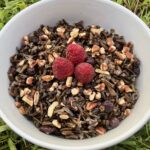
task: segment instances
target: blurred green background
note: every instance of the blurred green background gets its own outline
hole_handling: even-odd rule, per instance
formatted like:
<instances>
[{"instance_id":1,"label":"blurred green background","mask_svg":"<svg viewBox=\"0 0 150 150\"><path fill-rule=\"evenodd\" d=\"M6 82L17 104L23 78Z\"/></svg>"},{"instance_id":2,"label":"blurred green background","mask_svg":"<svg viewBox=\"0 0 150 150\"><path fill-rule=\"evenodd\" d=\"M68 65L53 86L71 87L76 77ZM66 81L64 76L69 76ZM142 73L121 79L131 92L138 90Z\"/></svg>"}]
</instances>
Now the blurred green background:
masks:
<instances>
[{"instance_id":1,"label":"blurred green background","mask_svg":"<svg viewBox=\"0 0 150 150\"><path fill-rule=\"evenodd\" d=\"M17 135L0 119L0 150L46 150L30 143ZM139 132L125 141L117 145L107 149L108 150L150 150L150 120ZM17 13L28 6L40 0L0 0L0 29L2 29L5 24ZM150 0L112 0L126 7L132 11L136 14L150 27Z\"/></svg>"}]
</instances>

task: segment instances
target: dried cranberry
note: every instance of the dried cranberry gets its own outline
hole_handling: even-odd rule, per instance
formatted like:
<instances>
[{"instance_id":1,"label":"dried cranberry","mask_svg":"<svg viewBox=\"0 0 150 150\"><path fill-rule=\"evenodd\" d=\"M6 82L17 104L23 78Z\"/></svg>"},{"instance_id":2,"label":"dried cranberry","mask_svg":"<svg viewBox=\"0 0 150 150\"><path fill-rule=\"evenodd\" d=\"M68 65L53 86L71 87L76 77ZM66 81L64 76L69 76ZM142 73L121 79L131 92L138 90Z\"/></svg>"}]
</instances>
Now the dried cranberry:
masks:
<instances>
[{"instance_id":1,"label":"dried cranberry","mask_svg":"<svg viewBox=\"0 0 150 150\"><path fill-rule=\"evenodd\" d=\"M118 118L114 118L110 120L110 125L112 129L117 127L120 123L119 119Z\"/></svg>"},{"instance_id":2,"label":"dried cranberry","mask_svg":"<svg viewBox=\"0 0 150 150\"><path fill-rule=\"evenodd\" d=\"M111 112L113 109L113 103L108 100L106 100L103 104L103 105L105 108L105 112Z\"/></svg>"},{"instance_id":3,"label":"dried cranberry","mask_svg":"<svg viewBox=\"0 0 150 150\"><path fill-rule=\"evenodd\" d=\"M136 73L134 74L138 76L140 73L140 62L137 58L133 63L133 72Z\"/></svg>"},{"instance_id":4,"label":"dried cranberry","mask_svg":"<svg viewBox=\"0 0 150 150\"><path fill-rule=\"evenodd\" d=\"M35 68L28 68L27 70L27 74L30 75L35 75Z\"/></svg>"},{"instance_id":5,"label":"dried cranberry","mask_svg":"<svg viewBox=\"0 0 150 150\"><path fill-rule=\"evenodd\" d=\"M53 133L55 130L55 128L52 128L48 126L42 126L38 129L40 129L40 131L45 132L43 133L49 134Z\"/></svg>"},{"instance_id":6,"label":"dried cranberry","mask_svg":"<svg viewBox=\"0 0 150 150\"><path fill-rule=\"evenodd\" d=\"M95 62L93 58L91 57L87 58L87 61L86 62L92 65L94 65Z\"/></svg>"}]
</instances>

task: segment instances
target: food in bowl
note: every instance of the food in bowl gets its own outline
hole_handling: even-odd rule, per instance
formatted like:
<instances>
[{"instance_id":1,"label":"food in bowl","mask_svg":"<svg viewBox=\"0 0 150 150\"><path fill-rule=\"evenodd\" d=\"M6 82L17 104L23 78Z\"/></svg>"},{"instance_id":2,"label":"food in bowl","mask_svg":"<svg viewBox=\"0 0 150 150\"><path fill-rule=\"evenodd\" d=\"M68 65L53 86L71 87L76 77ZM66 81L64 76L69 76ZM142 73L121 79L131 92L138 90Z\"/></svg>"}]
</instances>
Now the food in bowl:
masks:
<instances>
[{"instance_id":1,"label":"food in bowl","mask_svg":"<svg viewBox=\"0 0 150 150\"><path fill-rule=\"evenodd\" d=\"M133 44L130 42L126 42L123 36L117 35L113 29L109 32L97 25L93 25L84 27L83 22L81 21L72 25L68 24L65 20L60 20L56 26L52 27L42 25L38 30L23 37L21 47L17 48L17 52L10 59L11 65L8 71L8 76L10 81L9 92L11 96L15 99L15 104L19 111L23 115L33 122L36 127L41 131L47 134L53 135L69 139L83 139L105 134L108 131L118 126L120 122L130 115L132 109L138 98L138 92L136 88L136 80L140 73L140 61L133 52Z\"/></svg>"}]
</instances>

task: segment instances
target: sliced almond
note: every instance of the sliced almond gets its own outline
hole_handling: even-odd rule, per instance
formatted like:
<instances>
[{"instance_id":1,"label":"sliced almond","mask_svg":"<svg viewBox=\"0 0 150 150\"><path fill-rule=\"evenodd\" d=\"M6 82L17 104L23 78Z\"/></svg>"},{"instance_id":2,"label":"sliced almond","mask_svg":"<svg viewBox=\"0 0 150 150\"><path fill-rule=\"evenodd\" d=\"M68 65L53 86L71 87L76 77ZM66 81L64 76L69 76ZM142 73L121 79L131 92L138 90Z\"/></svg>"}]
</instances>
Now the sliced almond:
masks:
<instances>
[{"instance_id":1,"label":"sliced almond","mask_svg":"<svg viewBox=\"0 0 150 150\"><path fill-rule=\"evenodd\" d=\"M54 58L50 53L48 56L48 60L51 65L52 62L53 64Z\"/></svg>"},{"instance_id":2,"label":"sliced almond","mask_svg":"<svg viewBox=\"0 0 150 150\"><path fill-rule=\"evenodd\" d=\"M110 37L106 39L106 42L108 46L110 46L114 45L113 39Z\"/></svg>"},{"instance_id":3,"label":"sliced almond","mask_svg":"<svg viewBox=\"0 0 150 150\"><path fill-rule=\"evenodd\" d=\"M89 100L92 101L94 100L96 93L94 92L89 96Z\"/></svg>"},{"instance_id":4,"label":"sliced almond","mask_svg":"<svg viewBox=\"0 0 150 150\"><path fill-rule=\"evenodd\" d=\"M91 30L92 33L96 35L100 35L100 33L105 29L101 28L92 27Z\"/></svg>"},{"instance_id":5,"label":"sliced almond","mask_svg":"<svg viewBox=\"0 0 150 150\"><path fill-rule=\"evenodd\" d=\"M53 113L55 109L58 105L59 103L56 101L55 101L49 106L47 115L51 118L53 115Z\"/></svg>"},{"instance_id":6,"label":"sliced almond","mask_svg":"<svg viewBox=\"0 0 150 150\"><path fill-rule=\"evenodd\" d=\"M26 95L24 96L23 96L22 100L32 107L33 105L33 100L30 96Z\"/></svg>"},{"instance_id":7,"label":"sliced almond","mask_svg":"<svg viewBox=\"0 0 150 150\"><path fill-rule=\"evenodd\" d=\"M59 116L61 119L65 120L69 119L69 116L67 114L63 114Z\"/></svg>"},{"instance_id":8,"label":"sliced almond","mask_svg":"<svg viewBox=\"0 0 150 150\"><path fill-rule=\"evenodd\" d=\"M71 87L72 83L73 77L69 76L71 77L67 77L66 83L66 87Z\"/></svg>"},{"instance_id":9,"label":"sliced almond","mask_svg":"<svg viewBox=\"0 0 150 150\"><path fill-rule=\"evenodd\" d=\"M25 62L25 60L21 60L18 64L18 66L23 66Z\"/></svg>"},{"instance_id":10,"label":"sliced almond","mask_svg":"<svg viewBox=\"0 0 150 150\"><path fill-rule=\"evenodd\" d=\"M98 73L106 75L110 75L111 74L107 71L104 71L100 69L96 69L95 72Z\"/></svg>"},{"instance_id":11,"label":"sliced almond","mask_svg":"<svg viewBox=\"0 0 150 150\"><path fill-rule=\"evenodd\" d=\"M79 34L79 29L77 28L73 28L70 34L70 35L72 38L76 38Z\"/></svg>"},{"instance_id":12,"label":"sliced almond","mask_svg":"<svg viewBox=\"0 0 150 150\"><path fill-rule=\"evenodd\" d=\"M52 121L52 123L55 127L60 128L61 128L61 124L57 121L59 120L57 120L56 119Z\"/></svg>"},{"instance_id":13,"label":"sliced almond","mask_svg":"<svg viewBox=\"0 0 150 150\"><path fill-rule=\"evenodd\" d=\"M39 101L40 95L38 91L36 91L34 95L34 105L37 105Z\"/></svg>"},{"instance_id":14,"label":"sliced almond","mask_svg":"<svg viewBox=\"0 0 150 150\"><path fill-rule=\"evenodd\" d=\"M53 80L54 78L54 76L52 75L45 75L41 77L41 79L47 82Z\"/></svg>"}]
</instances>

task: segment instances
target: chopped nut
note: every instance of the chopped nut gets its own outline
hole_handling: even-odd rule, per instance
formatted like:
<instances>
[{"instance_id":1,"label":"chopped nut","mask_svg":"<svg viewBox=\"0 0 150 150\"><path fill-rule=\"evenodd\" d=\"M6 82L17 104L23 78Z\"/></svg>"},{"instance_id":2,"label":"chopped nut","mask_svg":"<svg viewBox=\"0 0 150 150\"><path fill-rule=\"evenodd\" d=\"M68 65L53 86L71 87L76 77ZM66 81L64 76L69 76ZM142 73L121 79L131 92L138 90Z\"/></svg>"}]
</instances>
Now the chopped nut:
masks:
<instances>
[{"instance_id":1,"label":"chopped nut","mask_svg":"<svg viewBox=\"0 0 150 150\"><path fill-rule=\"evenodd\" d=\"M52 121L52 123L55 127L60 128L61 128L61 124L57 121L59 120L57 120L56 119Z\"/></svg>"},{"instance_id":2,"label":"chopped nut","mask_svg":"<svg viewBox=\"0 0 150 150\"><path fill-rule=\"evenodd\" d=\"M114 45L113 39L109 37L109 38L106 39L106 42L108 46L110 46Z\"/></svg>"},{"instance_id":3,"label":"chopped nut","mask_svg":"<svg viewBox=\"0 0 150 150\"><path fill-rule=\"evenodd\" d=\"M25 60L21 60L18 64L18 66L23 66L25 62Z\"/></svg>"},{"instance_id":4,"label":"chopped nut","mask_svg":"<svg viewBox=\"0 0 150 150\"><path fill-rule=\"evenodd\" d=\"M99 91L104 91L106 86L105 85L104 83L101 83L99 89L101 90Z\"/></svg>"},{"instance_id":5,"label":"chopped nut","mask_svg":"<svg viewBox=\"0 0 150 150\"><path fill-rule=\"evenodd\" d=\"M92 101L94 100L96 93L94 92L89 96L89 100Z\"/></svg>"},{"instance_id":6,"label":"chopped nut","mask_svg":"<svg viewBox=\"0 0 150 150\"><path fill-rule=\"evenodd\" d=\"M45 65L47 63L45 62L47 61L38 59L36 60L39 67L41 67Z\"/></svg>"},{"instance_id":7,"label":"chopped nut","mask_svg":"<svg viewBox=\"0 0 150 150\"><path fill-rule=\"evenodd\" d=\"M70 117L66 114L63 114L59 116L61 119L65 120L69 118Z\"/></svg>"},{"instance_id":8,"label":"chopped nut","mask_svg":"<svg viewBox=\"0 0 150 150\"><path fill-rule=\"evenodd\" d=\"M131 114L131 110L129 109L125 109L124 114L125 116L129 116Z\"/></svg>"},{"instance_id":9,"label":"chopped nut","mask_svg":"<svg viewBox=\"0 0 150 150\"><path fill-rule=\"evenodd\" d=\"M78 81L77 86L82 87L83 85L80 81L79 83Z\"/></svg>"},{"instance_id":10,"label":"chopped nut","mask_svg":"<svg viewBox=\"0 0 150 150\"><path fill-rule=\"evenodd\" d=\"M71 87L72 83L73 77L67 77L66 83L66 87Z\"/></svg>"},{"instance_id":11,"label":"chopped nut","mask_svg":"<svg viewBox=\"0 0 150 150\"><path fill-rule=\"evenodd\" d=\"M41 79L47 82L53 80L54 78L54 76L52 75L45 75L41 77Z\"/></svg>"},{"instance_id":12,"label":"chopped nut","mask_svg":"<svg viewBox=\"0 0 150 150\"><path fill-rule=\"evenodd\" d=\"M124 98L124 97L120 98L119 97L118 104L122 106L126 103L126 102Z\"/></svg>"},{"instance_id":13,"label":"chopped nut","mask_svg":"<svg viewBox=\"0 0 150 150\"><path fill-rule=\"evenodd\" d=\"M36 91L34 95L34 105L37 105L38 104L40 95L38 91Z\"/></svg>"},{"instance_id":14,"label":"chopped nut","mask_svg":"<svg viewBox=\"0 0 150 150\"><path fill-rule=\"evenodd\" d=\"M21 114L24 115L26 114L26 111L22 105L21 107L18 108L20 109L18 109Z\"/></svg>"},{"instance_id":15,"label":"chopped nut","mask_svg":"<svg viewBox=\"0 0 150 150\"><path fill-rule=\"evenodd\" d=\"M45 45L45 49L47 50L51 48L53 46L51 45Z\"/></svg>"},{"instance_id":16,"label":"chopped nut","mask_svg":"<svg viewBox=\"0 0 150 150\"><path fill-rule=\"evenodd\" d=\"M126 55L121 53L117 51L115 51L115 53L119 59L124 60L126 57Z\"/></svg>"},{"instance_id":17,"label":"chopped nut","mask_svg":"<svg viewBox=\"0 0 150 150\"><path fill-rule=\"evenodd\" d=\"M101 93L100 92L96 93L95 99L96 98L98 101L101 97Z\"/></svg>"},{"instance_id":18,"label":"chopped nut","mask_svg":"<svg viewBox=\"0 0 150 150\"><path fill-rule=\"evenodd\" d=\"M114 52L116 49L117 48L113 45L111 45L108 50L110 51L108 52Z\"/></svg>"},{"instance_id":19,"label":"chopped nut","mask_svg":"<svg viewBox=\"0 0 150 150\"><path fill-rule=\"evenodd\" d=\"M77 95L79 92L79 88L78 87L76 88L71 89L72 96L73 95Z\"/></svg>"},{"instance_id":20,"label":"chopped nut","mask_svg":"<svg viewBox=\"0 0 150 150\"><path fill-rule=\"evenodd\" d=\"M122 51L123 55L124 53L128 59L133 59L134 57L134 56L129 50L131 49L128 47L124 46Z\"/></svg>"},{"instance_id":21,"label":"chopped nut","mask_svg":"<svg viewBox=\"0 0 150 150\"><path fill-rule=\"evenodd\" d=\"M107 75L111 75L110 74L108 71L104 71L100 69L96 69L95 72L98 73Z\"/></svg>"},{"instance_id":22,"label":"chopped nut","mask_svg":"<svg viewBox=\"0 0 150 150\"><path fill-rule=\"evenodd\" d=\"M92 49L92 53L98 52L100 49L101 48L97 45L93 45Z\"/></svg>"},{"instance_id":23,"label":"chopped nut","mask_svg":"<svg viewBox=\"0 0 150 150\"><path fill-rule=\"evenodd\" d=\"M57 30L58 35L64 38L64 34L66 29L63 27L59 27L55 30Z\"/></svg>"},{"instance_id":24,"label":"chopped nut","mask_svg":"<svg viewBox=\"0 0 150 150\"><path fill-rule=\"evenodd\" d=\"M51 36L51 32L49 31L48 30L45 26L43 29L43 31L44 33L49 36L50 34Z\"/></svg>"},{"instance_id":25,"label":"chopped nut","mask_svg":"<svg viewBox=\"0 0 150 150\"><path fill-rule=\"evenodd\" d=\"M105 29L101 28L92 27L91 30L92 33L96 35L100 35L100 33Z\"/></svg>"},{"instance_id":26,"label":"chopped nut","mask_svg":"<svg viewBox=\"0 0 150 150\"><path fill-rule=\"evenodd\" d=\"M72 38L76 38L79 34L79 29L77 28L73 28L70 34L70 35Z\"/></svg>"},{"instance_id":27,"label":"chopped nut","mask_svg":"<svg viewBox=\"0 0 150 150\"><path fill-rule=\"evenodd\" d=\"M53 86L49 88L49 92L50 90L51 92L55 90L55 88Z\"/></svg>"},{"instance_id":28,"label":"chopped nut","mask_svg":"<svg viewBox=\"0 0 150 150\"><path fill-rule=\"evenodd\" d=\"M115 63L116 65L120 65L124 62L122 60L116 59L115 58Z\"/></svg>"},{"instance_id":29,"label":"chopped nut","mask_svg":"<svg viewBox=\"0 0 150 150\"><path fill-rule=\"evenodd\" d=\"M56 101L55 101L49 106L47 115L50 117L52 117L55 109L58 105L59 103Z\"/></svg>"},{"instance_id":30,"label":"chopped nut","mask_svg":"<svg viewBox=\"0 0 150 150\"><path fill-rule=\"evenodd\" d=\"M50 38L46 35L42 35L38 37L40 38L38 39L43 40L48 40Z\"/></svg>"},{"instance_id":31,"label":"chopped nut","mask_svg":"<svg viewBox=\"0 0 150 150\"><path fill-rule=\"evenodd\" d=\"M52 85L52 87L57 88L58 87L58 83L56 82L55 81Z\"/></svg>"},{"instance_id":32,"label":"chopped nut","mask_svg":"<svg viewBox=\"0 0 150 150\"><path fill-rule=\"evenodd\" d=\"M100 66L100 68L103 72L104 71L108 70L108 65L106 63L102 63Z\"/></svg>"},{"instance_id":33,"label":"chopped nut","mask_svg":"<svg viewBox=\"0 0 150 150\"><path fill-rule=\"evenodd\" d=\"M101 55L102 54L105 54L105 50L104 47L101 47L99 51Z\"/></svg>"},{"instance_id":34,"label":"chopped nut","mask_svg":"<svg viewBox=\"0 0 150 150\"><path fill-rule=\"evenodd\" d=\"M50 53L48 56L48 60L51 65L52 62L53 64L54 58Z\"/></svg>"},{"instance_id":35,"label":"chopped nut","mask_svg":"<svg viewBox=\"0 0 150 150\"><path fill-rule=\"evenodd\" d=\"M84 89L83 94L88 96L92 94L92 90L90 89Z\"/></svg>"},{"instance_id":36,"label":"chopped nut","mask_svg":"<svg viewBox=\"0 0 150 150\"><path fill-rule=\"evenodd\" d=\"M118 88L120 91L124 91L125 87L125 84L123 80L120 80L119 83Z\"/></svg>"},{"instance_id":37,"label":"chopped nut","mask_svg":"<svg viewBox=\"0 0 150 150\"><path fill-rule=\"evenodd\" d=\"M134 55L130 52L129 51L125 53L126 57L129 59L133 59L134 57Z\"/></svg>"},{"instance_id":38,"label":"chopped nut","mask_svg":"<svg viewBox=\"0 0 150 150\"><path fill-rule=\"evenodd\" d=\"M24 91L24 95L27 95L31 93L31 90L29 88L25 88Z\"/></svg>"},{"instance_id":39,"label":"chopped nut","mask_svg":"<svg viewBox=\"0 0 150 150\"><path fill-rule=\"evenodd\" d=\"M97 105L97 103L89 102L88 101L86 108L89 112L91 110L94 109Z\"/></svg>"},{"instance_id":40,"label":"chopped nut","mask_svg":"<svg viewBox=\"0 0 150 150\"><path fill-rule=\"evenodd\" d=\"M128 93L133 92L133 90L127 85L125 85L124 88L125 92Z\"/></svg>"},{"instance_id":41,"label":"chopped nut","mask_svg":"<svg viewBox=\"0 0 150 150\"><path fill-rule=\"evenodd\" d=\"M31 59L29 59L28 62L30 68L33 68L37 63L35 60Z\"/></svg>"},{"instance_id":42,"label":"chopped nut","mask_svg":"<svg viewBox=\"0 0 150 150\"><path fill-rule=\"evenodd\" d=\"M30 85L34 82L33 81L34 78L30 76L30 78L29 76L26 80L26 84Z\"/></svg>"},{"instance_id":43,"label":"chopped nut","mask_svg":"<svg viewBox=\"0 0 150 150\"><path fill-rule=\"evenodd\" d=\"M102 127L98 127L97 129L96 127L96 131L101 135L104 135L106 133L106 129Z\"/></svg>"},{"instance_id":44,"label":"chopped nut","mask_svg":"<svg viewBox=\"0 0 150 150\"><path fill-rule=\"evenodd\" d=\"M79 37L82 38L84 38L86 36L86 32L81 32L83 33L79 33Z\"/></svg>"},{"instance_id":45,"label":"chopped nut","mask_svg":"<svg viewBox=\"0 0 150 150\"><path fill-rule=\"evenodd\" d=\"M70 37L67 42L67 44L69 44L73 42L74 38L72 37Z\"/></svg>"},{"instance_id":46,"label":"chopped nut","mask_svg":"<svg viewBox=\"0 0 150 150\"><path fill-rule=\"evenodd\" d=\"M15 101L15 105L17 108L21 107L21 103L17 101Z\"/></svg>"},{"instance_id":47,"label":"chopped nut","mask_svg":"<svg viewBox=\"0 0 150 150\"><path fill-rule=\"evenodd\" d=\"M33 105L33 100L30 96L26 95L24 96L23 96L22 100L32 107Z\"/></svg>"},{"instance_id":48,"label":"chopped nut","mask_svg":"<svg viewBox=\"0 0 150 150\"><path fill-rule=\"evenodd\" d=\"M91 50L92 49L88 47L84 50L87 52L90 52Z\"/></svg>"},{"instance_id":49,"label":"chopped nut","mask_svg":"<svg viewBox=\"0 0 150 150\"><path fill-rule=\"evenodd\" d=\"M53 56L54 58L58 58L59 56L59 54L55 52L53 52Z\"/></svg>"},{"instance_id":50,"label":"chopped nut","mask_svg":"<svg viewBox=\"0 0 150 150\"><path fill-rule=\"evenodd\" d=\"M101 112L104 112L105 110L105 106L102 105L101 104L99 108Z\"/></svg>"},{"instance_id":51,"label":"chopped nut","mask_svg":"<svg viewBox=\"0 0 150 150\"><path fill-rule=\"evenodd\" d=\"M28 36L24 36L23 39L25 41L29 41L29 37Z\"/></svg>"},{"instance_id":52,"label":"chopped nut","mask_svg":"<svg viewBox=\"0 0 150 150\"><path fill-rule=\"evenodd\" d=\"M24 90L20 90L20 97L23 97L25 93L24 94Z\"/></svg>"}]
</instances>

